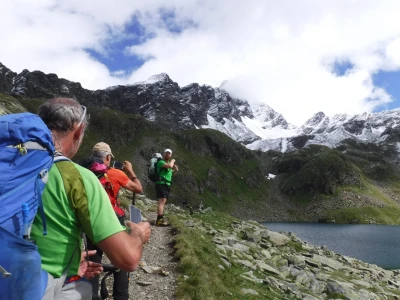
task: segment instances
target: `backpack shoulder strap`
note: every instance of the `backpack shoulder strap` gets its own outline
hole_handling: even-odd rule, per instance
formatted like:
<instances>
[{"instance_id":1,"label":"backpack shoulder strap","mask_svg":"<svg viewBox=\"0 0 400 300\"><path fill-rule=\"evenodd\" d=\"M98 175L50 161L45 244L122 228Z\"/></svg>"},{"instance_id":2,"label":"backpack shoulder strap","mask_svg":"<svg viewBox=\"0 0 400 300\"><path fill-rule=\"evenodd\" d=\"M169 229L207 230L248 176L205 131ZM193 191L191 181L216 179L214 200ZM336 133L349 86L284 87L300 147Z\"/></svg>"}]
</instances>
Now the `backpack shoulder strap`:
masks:
<instances>
[{"instance_id":1,"label":"backpack shoulder strap","mask_svg":"<svg viewBox=\"0 0 400 300\"><path fill-rule=\"evenodd\" d=\"M78 250L80 247L79 243L77 241L77 244L71 257L68 264L58 282L55 288L55 295L60 292L65 284L65 281L68 275L69 270L76 254L77 254ZM86 259L88 260L89 255L88 254L87 242L87 238L80 223L79 224L79 225L81 229L81 235L84 241L85 250L87 254ZM57 154L56 153L56 157L54 159L54 163L56 163L64 161L68 161L73 162L68 158L63 155Z\"/></svg>"},{"instance_id":2,"label":"backpack shoulder strap","mask_svg":"<svg viewBox=\"0 0 400 300\"><path fill-rule=\"evenodd\" d=\"M71 161L70 159L63 155L57 154L59 155L56 154L55 158L54 156L54 163L60 162L63 161Z\"/></svg>"},{"instance_id":3,"label":"backpack shoulder strap","mask_svg":"<svg viewBox=\"0 0 400 300\"><path fill-rule=\"evenodd\" d=\"M102 177L98 177L100 178L98 179L105 178L110 185L110 189L108 190L107 191L108 194L110 191L111 196L117 198L117 194L116 196L113 189L113 185L106 171L105 173L100 176Z\"/></svg>"}]
</instances>

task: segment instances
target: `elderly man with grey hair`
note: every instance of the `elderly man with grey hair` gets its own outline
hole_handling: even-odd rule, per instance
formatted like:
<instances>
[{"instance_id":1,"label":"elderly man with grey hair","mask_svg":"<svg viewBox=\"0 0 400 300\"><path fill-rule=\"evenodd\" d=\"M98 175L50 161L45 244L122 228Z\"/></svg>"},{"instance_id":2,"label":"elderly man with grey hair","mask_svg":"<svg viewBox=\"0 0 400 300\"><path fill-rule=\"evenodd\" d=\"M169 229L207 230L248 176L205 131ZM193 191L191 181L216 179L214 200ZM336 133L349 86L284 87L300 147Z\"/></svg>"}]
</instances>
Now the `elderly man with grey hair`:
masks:
<instances>
[{"instance_id":1,"label":"elderly man with grey hair","mask_svg":"<svg viewBox=\"0 0 400 300\"><path fill-rule=\"evenodd\" d=\"M56 283L51 290L48 285L44 299L91 299L92 288L79 271L81 256L81 234L85 233L108 257L115 266L123 270L132 271L138 267L143 248L143 244L147 242L150 236L150 227L148 223L135 224L128 222L129 234L125 231L116 217L106 193L96 177L92 172L70 161L81 145L87 123L86 107L82 106L74 99L58 98L47 101L39 107L38 114L51 130L56 150L55 162L49 172L49 179L42 196L48 232L46 236L42 236L42 219L39 213L32 224L31 238L35 239L42 259L42 268L55 278Z\"/></svg>"}]
</instances>

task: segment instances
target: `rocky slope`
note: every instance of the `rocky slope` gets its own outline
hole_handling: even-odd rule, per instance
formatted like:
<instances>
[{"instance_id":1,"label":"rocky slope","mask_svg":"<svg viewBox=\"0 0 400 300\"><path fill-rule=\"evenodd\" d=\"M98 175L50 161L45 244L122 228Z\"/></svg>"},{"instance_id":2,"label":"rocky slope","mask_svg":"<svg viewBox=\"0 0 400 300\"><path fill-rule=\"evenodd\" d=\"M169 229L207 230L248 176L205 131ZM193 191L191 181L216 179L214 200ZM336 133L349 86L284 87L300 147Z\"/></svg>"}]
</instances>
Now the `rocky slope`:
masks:
<instances>
[{"instance_id":1,"label":"rocky slope","mask_svg":"<svg viewBox=\"0 0 400 300\"><path fill-rule=\"evenodd\" d=\"M239 121L244 116L253 118L252 112L248 103L232 97L224 90L194 83L181 88L164 73L152 76L148 80L125 86L115 86L102 90L92 91L85 89L78 83L59 78L54 74L45 74L39 71L32 72L25 70L18 74L13 73L0 63L0 92L32 98L51 98L56 96L75 97L85 105L95 107L107 107L133 114L138 114L165 127L173 130L195 128L212 128L217 129L227 134L236 140L247 143L260 138Z\"/></svg>"},{"instance_id":2,"label":"rocky slope","mask_svg":"<svg viewBox=\"0 0 400 300\"><path fill-rule=\"evenodd\" d=\"M239 220L216 213L209 208L194 210L192 215L188 210L168 203L165 212L172 222L172 227L162 228L152 227L152 235L149 242L145 246L139 268L131 274L130 287L130 299L244 299L304 299L308 300L325 299L373 300L382 299L400 299L400 272L396 270L387 270L332 251L325 246L315 246L301 240L293 233L275 232L256 222ZM142 210L142 216L153 224L155 217L156 202L144 195L138 195L135 205ZM125 192L121 199L124 206L130 203L130 192ZM193 248L193 252L180 251L188 244ZM192 268L201 266L202 270L187 268L187 261L193 263ZM108 284L111 295L112 277ZM210 280L215 283L219 284L210 285Z\"/></svg>"},{"instance_id":3,"label":"rocky slope","mask_svg":"<svg viewBox=\"0 0 400 300\"><path fill-rule=\"evenodd\" d=\"M220 268L220 277L227 273L235 273L238 278L228 294L239 299L349 299L353 300L380 299L400 299L400 274L398 270L385 270L377 266L331 251L324 246L320 247L311 245L299 239L292 233L280 233L269 230L265 227L253 221L242 221L234 220L223 229L217 227L221 216L212 212L201 212L191 216L181 209L173 206L169 206L169 213L177 216L174 220L175 225L182 222L185 228L183 236L195 235L199 241L195 247L199 247L202 239L211 240L215 247L207 251L216 254L218 258L218 265L208 267ZM192 260L201 259L201 256L192 258Z\"/></svg>"}]
</instances>

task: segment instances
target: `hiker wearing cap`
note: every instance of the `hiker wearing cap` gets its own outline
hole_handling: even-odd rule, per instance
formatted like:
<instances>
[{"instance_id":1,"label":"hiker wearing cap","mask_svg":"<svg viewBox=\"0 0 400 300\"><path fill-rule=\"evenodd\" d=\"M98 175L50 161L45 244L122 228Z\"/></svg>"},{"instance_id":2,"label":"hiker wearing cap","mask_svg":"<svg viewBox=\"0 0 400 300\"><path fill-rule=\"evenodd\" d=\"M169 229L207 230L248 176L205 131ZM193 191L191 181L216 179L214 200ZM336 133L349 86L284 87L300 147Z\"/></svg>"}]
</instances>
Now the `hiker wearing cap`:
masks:
<instances>
[{"instance_id":1,"label":"hiker wearing cap","mask_svg":"<svg viewBox=\"0 0 400 300\"><path fill-rule=\"evenodd\" d=\"M111 161L114 156L109 145L103 142L99 142L93 147L92 156L92 161L96 163L101 163L106 166L105 173L104 173L106 186L102 185L106 190L113 208L121 224L124 225L125 217L125 212L120 206L117 196L121 187L129 190L135 193L142 193L142 187L132 168L132 164L125 160L122 165L122 170L110 167ZM113 295L114 300L129 300L129 273L125 271L114 272ZM90 257L90 261L101 263L103 252L95 244L88 240L88 250L97 250L96 254ZM99 289L99 275L91 279L93 295L97 296ZM88 168L98 174L93 169L99 164L93 164ZM111 186L107 185L108 182ZM108 192L107 189L111 189Z\"/></svg>"},{"instance_id":2,"label":"hiker wearing cap","mask_svg":"<svg viewBox=\"0 0 400 300\"><path fill-rule=\"evenodd\" d=\"M158 200L157 219L155 225L158 226L169 226L170 224L164 218L164 209L166 202L170 195L170 185L171 185L173 170L174 172L178 171L178 167L175 164L175 159L171 159L172 155L172 150L167 148L164 152L163 158L158 162L156 167L157 169L158 181L157 179L155 187L156 189L156 196Z\"/></svg>"},{"instance_id":3,"label":"hiker wearing cap","mask_svg":"<svg viewBox=\"0 0 400 300\"><path fill-rule=\"evenodd\" d=\"M88 124L86 112L86 108L73 99L58 98L47 101L39 107L38 114L50 130L56 150L55 162L49 172L48 181L42 196L42 201L45 208L44 214L47 225L47 235L43 235L42 226L43 222L41 214L37 215L32 225L31 238L35 240L41 256L42 268L46 271L60 283L52 285L53 289L47 289L43 299L91 299L92 289L80 270L82 232L99 247L116 267L128 271L132 271L138 267L144 243L148 241L150 234L150 228L148 223L126 223L131 232L126 232L116 217L106 193L96 177L92 172L76 164L71 161L81 145L85 130Z\"/></svg>"}]
</instances>

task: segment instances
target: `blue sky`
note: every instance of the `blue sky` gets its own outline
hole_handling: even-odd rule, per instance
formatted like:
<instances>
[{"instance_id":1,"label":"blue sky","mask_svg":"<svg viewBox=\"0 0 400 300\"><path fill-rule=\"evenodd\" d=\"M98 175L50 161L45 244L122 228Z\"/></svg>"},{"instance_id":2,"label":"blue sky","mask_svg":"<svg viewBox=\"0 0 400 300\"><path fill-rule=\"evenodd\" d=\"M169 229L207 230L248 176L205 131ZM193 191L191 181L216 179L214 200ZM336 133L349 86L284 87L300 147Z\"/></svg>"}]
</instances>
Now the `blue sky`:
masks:
<instances>
[{"instance_id":1,"label":"blue sky","mask_svg":"<svg viewBox=\"0 0 400 300\"><path fill-rule=\"evenodd\" d=\"M139 68L146 60L134 55L127 55L126 50L127 47L140 44L145 41L145 30L136 17L133 17L131 21L124 27L124 34L118 38L108 39L104 45L106 53L92 49L86 49L87 52L96 60L104 64L112 73L122 71L126 74L128 74Z\"/></svg>"},{"instance_id":2,"label":"blue sky","mask_svg":"<svg viewBox=\"0 0 400 300\"><path fill-rule=\"evenodd\" d=\"M2 10L0 21L0 62L16 72L26 69L54 73L64 78L81 83L83 87L94 90L146 80L153 75L165 72L181 86L196 82L216 87L226 80L225 87L233 96L247 100L251 103L265 103L283 115L291 124L300 125L317 112L322 111L329 115L340 113L356 114L400 107L400 19L397 13L400 9L400 1L382 0L365 0L361 1L335 0L319 1L315 0L283 1L265 0L244 1L240 0L168 0L153 0L143 1L117 0L112 7L106 0L90 0L0 1ZM330 64L325 62L342 62Z\"/></svg>"},{"instance_id":3,"label":"blue sky","mask_svg":"<svg viewBox=\"0 0 400 300\"><path fill-rule=\"evenodd\" d=\"M393 102L387 104L387 109L391 109L398 108L400 107L400 73L399 71L395 71L389 72L381 71L374 75L373 78L375 85L384 88L393 98ZM380 111L381 109L379 107L374 111Z\"/></svg>"},{"instance_id":4,"label":"blue sky","mask_svg":"<svg viewBox=\"0 0 400 300\"><path fill-rule=\"evenodd\" d=\"M400 107L400 71L380 71L372 75L372 79L375 86L385 89L391 96L393 100L392 102L379 106L375 107L374 112L377 112L388 109L392 109ZM354 68L354 64L353 64L348 61L340 63L335 63L333 67L333 72L338 76L343 76Z\"/></svg>"}]
</instances>

